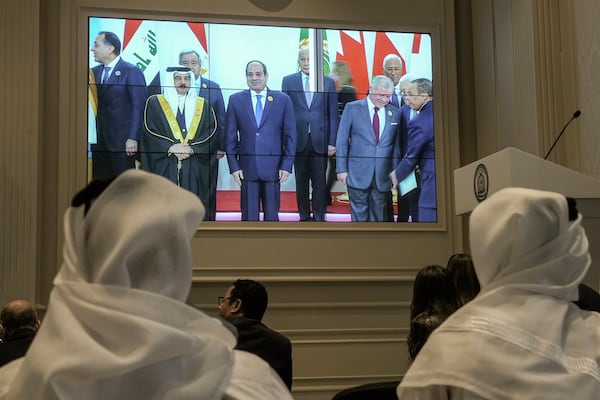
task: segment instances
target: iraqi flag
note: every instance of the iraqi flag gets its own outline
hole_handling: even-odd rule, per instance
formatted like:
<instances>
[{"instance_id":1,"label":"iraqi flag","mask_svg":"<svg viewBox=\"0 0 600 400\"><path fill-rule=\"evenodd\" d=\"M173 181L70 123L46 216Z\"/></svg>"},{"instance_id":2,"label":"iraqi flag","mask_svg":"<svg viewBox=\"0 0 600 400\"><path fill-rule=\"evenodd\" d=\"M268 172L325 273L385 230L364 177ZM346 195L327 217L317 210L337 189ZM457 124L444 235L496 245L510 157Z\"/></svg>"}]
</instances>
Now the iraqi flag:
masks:
<instances>
[{"instance_id":1,"label":"iraqi flag","mask_svg":"<svg viewBox=\"0 0 600 400\"><path fill-rule=\"evenodd\" d=\"M199 53L202 67L201 71L203 75L207 76L209 72L209 67L207 39L205 24L167 21L156 21L91 17L89 22L90 36L90 47L97 34L102 31L112 31L121 39L122 47L121 55L124 60L138 66L142 70L147 86L155 85L160 87L160 82L165 82L163 74L167 67L179 65L179 52L184 49L192 49ZM96 142L95 121L96 97L91 90L88 96L89 104L88 139L91 144ZM92 53L90 51L90 68L97 64L93 59ZM95 82L88 85L95 87Z\"/></svg>"},{"instance_id":2,"label":"iraqi flag","mask_svg":"<svg viewBox=\"0 0 600 400\"><path fill-rule=\"evenodd\" d=\"M147 84L153 81L160 71L160 48L158 45L158 30L154 21L131 20L125 20L124 32L121 55L123 59L137 66L143 72Z\"/></svg>"}]
</instances>

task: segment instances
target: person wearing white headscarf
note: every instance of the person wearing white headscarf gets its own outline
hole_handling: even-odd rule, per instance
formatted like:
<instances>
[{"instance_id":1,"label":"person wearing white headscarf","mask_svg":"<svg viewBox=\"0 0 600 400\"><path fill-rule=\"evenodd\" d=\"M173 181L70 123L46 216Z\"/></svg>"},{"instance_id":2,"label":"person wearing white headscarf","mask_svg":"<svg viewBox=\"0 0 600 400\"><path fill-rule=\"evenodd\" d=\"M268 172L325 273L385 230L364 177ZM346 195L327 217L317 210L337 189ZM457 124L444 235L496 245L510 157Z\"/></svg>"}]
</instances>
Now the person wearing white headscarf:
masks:
<instances>
[{"instance_id":1,"label":"person wearing white headscarf","mask_svg":"<svg viewBox=\"0 0 600 400\"><path fill-rule=\"evenodd\" d=\"M141 136L141 160L143 169L163 176L180 186L198 195L206 207L210 209L210 177L215 172L211 170L211 160L215 155L218 144L216 115L208 100L203 97L197 97L197 90L189 90L195 78L194 73L189 68L180 66L167 68L164 94L151 95L146 102L143 121L145 131Z\"/></svg>"},{"instance_id":2,"label":"person wearing white headscarf","mask_svg":"<svg viewBox=\"0 0 600 400\"><path fill-rule=\"evenodd\" d=\"M495 193L475 208L470 218L470 240L473 263L481 286L480 294L448 318L431 336L397 389L398 399L520 399L598 399L600 395L600 314L582 310L572 302L577 299L579 286L591 264L586 234L581 224L582 217L564 196L556 193L518 188L508 188Z\"/></svg>"},{"instance_id":3,"label":"person wearing white headscarf","mask_svg":"<svg viewBox=\"0 0 600 400\"><path fill-rule=\"evenodd\" d=\"M237 338L221 321L185 304L191 287L192 273L191 240L204 215L204 208L197 196L176 186L165 178L137 170L127 170L90 200L91 185L75 197L73 205L66 211L64 219L65 240L63 254L63 264L54 281L47 312L36 337L25 357L0 368L0 399L22 400L79 399L137 399L141 400L186 399L292 399L289 391L267 364L252 354L233 350ZM83 197L88 197L86 202L77 201Z\"/></svg>"}]
</instances>

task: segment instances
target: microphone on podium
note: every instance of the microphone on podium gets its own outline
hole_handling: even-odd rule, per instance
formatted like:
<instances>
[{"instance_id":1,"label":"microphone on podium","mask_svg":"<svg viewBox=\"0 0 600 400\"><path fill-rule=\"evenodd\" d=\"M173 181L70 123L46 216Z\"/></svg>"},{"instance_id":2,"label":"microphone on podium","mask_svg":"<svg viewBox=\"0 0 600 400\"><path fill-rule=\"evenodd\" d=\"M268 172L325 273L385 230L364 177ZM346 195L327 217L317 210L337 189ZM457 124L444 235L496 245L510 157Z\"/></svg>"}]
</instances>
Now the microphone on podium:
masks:
<instances>
[{"instance_id":1,"label":"microphone on podium","mask_svg":"<svg viewBox=\"0 0 600 400\"><path fill-rule=\"evenodd\" d=\"M546 160L550 154L565 131L566 129L573 120L577 118L581 115L581 111L580 110L576 110L570 120L565 124L547 153L544 158L544 160Z\"/></svg>"}]
</instances>

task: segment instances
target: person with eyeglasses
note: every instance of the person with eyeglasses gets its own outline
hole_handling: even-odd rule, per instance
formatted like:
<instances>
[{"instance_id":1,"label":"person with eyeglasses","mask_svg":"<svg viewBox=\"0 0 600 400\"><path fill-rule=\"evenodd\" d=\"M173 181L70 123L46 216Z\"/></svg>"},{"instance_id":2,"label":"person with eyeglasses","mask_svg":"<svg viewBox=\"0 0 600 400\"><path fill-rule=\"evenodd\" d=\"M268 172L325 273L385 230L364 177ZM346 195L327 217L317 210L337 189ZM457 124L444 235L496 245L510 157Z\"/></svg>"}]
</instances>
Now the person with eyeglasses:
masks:
<instances>
[{"instance_id":1,"label":"person with eyeglasses","mask_svg":"<svg viewBox=\"0 0 600 400\"><path fill-rule=\"evenodd\" d=\"M420 172L420 193L418 203L418 222L437 222L436 185L435 158L434 135L433 90L432 82L425 78L420 78L411 82L404 96L404 101L416 112L416 116L407 123L408 134L407 141L407 146L400 161L395 165L395 169L390 176L395 183L401 182L418 167Z\"/></svg>"},{"instance_id":2,"label":"person with eyeglasses","mask_svg":"<svg viewBox=\"0 0 600 400\"><path fill-rule=\"evenodd\" d=\"M246 279L238 279L229 286L224 296L220 296L217 300L219 316L230 322L237 330L238 335L236 349L255 354L267 362L278 374L287 387L291 390L292 382L292 349L290 340L282 334L273 330L261 322L268 305L268 295L265 287L257 281Z\"/></svg>"},{"instance_id":3,"label":"person with eyeglasses","mask_svg":"<svg viewBox=\"0 0 600 400\"><path fill-rule=\"evenodd\" d=\"M400 102L400 106L401 112L404 116L402 125L400 131L400 142L401 154L405 154L408 147L408 130L407 123L417 115L416 111L409 106L405 97L411 82L421 77L419 75L411 73L407 73L400 78L398 85L401 97ZM420 192L419 184L416 188L403 195L398 195L397 217L395 221L399 222L418 221L418 203ZM415 175L418 184L420 180L420 171L418 165L415 169Z\"/></svg>"},{"instance_id":4,"label":"person with eyeglasses","mask_svg":"<svg viewBox=\"0 0 600 400\"><path fill-rule=\"evenodd\" d=\"M382 68L383 74L391 79L394 85L394 90L390 99L390 104L400 109L402 105L402 99L400 93L399 81L403 71L403 62L399 55L391 53L384 57ZM394 196L392 190L387 194L388 199L385 211L384 220L394 222L394 197L396 197L397 208L400 210L408 207L407 203L402 200L401 196ZM401 139L405 139L406 133L406 129L401 129ZM401 141L401 146L406 141Z\"/></svg>"}]
</instances>

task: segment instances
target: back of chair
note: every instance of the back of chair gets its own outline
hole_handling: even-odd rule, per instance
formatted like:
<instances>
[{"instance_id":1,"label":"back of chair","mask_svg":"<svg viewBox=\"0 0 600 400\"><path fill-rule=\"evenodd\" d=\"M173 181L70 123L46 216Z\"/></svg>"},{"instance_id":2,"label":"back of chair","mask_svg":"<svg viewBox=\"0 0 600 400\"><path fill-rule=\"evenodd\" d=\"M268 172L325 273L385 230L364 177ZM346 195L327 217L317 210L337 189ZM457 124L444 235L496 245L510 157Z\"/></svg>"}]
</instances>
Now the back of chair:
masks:
<instances>
[{"instance_id":1,"label":"back of chair","mask_svg":"<svg viewBox=\"0 0 600 400\"><path fill-rule=\"evenodd\" d=\"M332 400L398 400L396 393L396 389L400 382L399 379L398 381L380 382L365 384L345 389L337 393Z\"/></svg>"}]
</instances>

